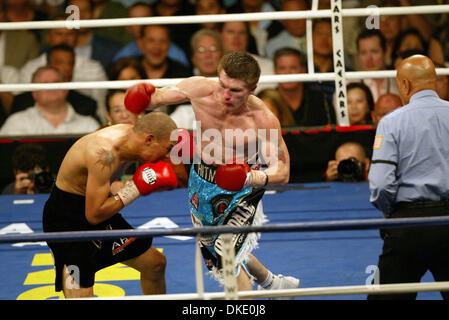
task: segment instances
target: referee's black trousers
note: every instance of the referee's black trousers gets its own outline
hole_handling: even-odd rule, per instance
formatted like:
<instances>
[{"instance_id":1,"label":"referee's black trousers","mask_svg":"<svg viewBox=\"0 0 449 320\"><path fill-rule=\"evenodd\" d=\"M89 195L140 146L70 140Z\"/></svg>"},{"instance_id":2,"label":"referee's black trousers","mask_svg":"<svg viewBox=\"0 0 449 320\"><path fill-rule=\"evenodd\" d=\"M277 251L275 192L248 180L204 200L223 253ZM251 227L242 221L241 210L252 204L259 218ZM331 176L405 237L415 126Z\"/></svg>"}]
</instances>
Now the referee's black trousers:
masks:
<instances>
[{"instance_id":1,"label":"referee's black trousers","mask_svg":"<svg viewBox=\"0 0 449 320\"><path fill-rule=\"evenodd\" d=\"M387 229L380 230L380 234L383 241L383 248L378 263L378 273L379 284L385 284L419 282L426 272L430 271L436 281L449 281L449 225L440 225L442 226L414 227ZM398 203L395 208L391 218L409 218L439 216L449 216L449 200L444 201L432 202L402 203ZM416 299L417 293L405 293L403 294L385 294L379 295L373 294L367 296L368 300L385 299ZM449 291L440 293L445 300L449 300Z\"/></svg>"}]
</instances>

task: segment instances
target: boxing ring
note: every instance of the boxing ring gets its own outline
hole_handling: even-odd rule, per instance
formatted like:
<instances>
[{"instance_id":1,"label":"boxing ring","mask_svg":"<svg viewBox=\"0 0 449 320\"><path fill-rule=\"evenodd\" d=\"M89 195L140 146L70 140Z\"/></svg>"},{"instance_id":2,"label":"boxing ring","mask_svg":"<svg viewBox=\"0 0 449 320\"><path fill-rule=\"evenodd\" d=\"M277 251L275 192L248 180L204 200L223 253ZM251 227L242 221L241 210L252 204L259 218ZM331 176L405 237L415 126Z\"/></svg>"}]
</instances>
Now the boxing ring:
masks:
<instances>
[{"instance_id":1,"label":"boxing ring","mask_svg":"<svg viewBox=\"0 0 449 320\"><path fill-rule=\"evenodd\" d=\"M220 231L227 233L235 231L262 232L259 247L254 253L263 264L274 273L294 276L301 279L301 288L292 290L235 292L230 290L236 279L231 277L223 288L213 279L205 275L203 263L198 253L195 235L199 232L218 232L214 230L192 228L189 214L187 190L183 189L155 193L138 199L120 212L137 229L96 233L78 232L63 234L43 234L41 225L42 209L48 195L18 196L0 196L0 270L2 277L0 288L0 299L9 300L53 299L63 296L54 292L54 278L53 261L45 240L89 239L136 235L154 237L153 244L167 256L166 280L167 296L141 296L138 272L119 264L97 272L94 293L100 299L244 299L252 297L258 299L291 295L297 299L365 299L367 293L406 292L419 292L417 299L441 299L438 290L449 290L449 282L435 282L428 272L419 284L376 285L372 283L382 245L378 229L397 226L448 224L448 218L394 219L385 220L369 202L368 183L315 183L311 184L293 184L268 190L263 199L264 210L269 222L266 226ZM334 65L344 53L342 35L334 30L344 17L419 13L424 14L449 12L449 5L383 8L342 9L340 1L332 1L332 10L317 10L318 1L314 0L310 11L304 11L196 16L73 21L14 22L0 23L0 30L37 29L64 27L96 27L150 24L157 24L296 19L301 18L307 19L307 38L311 39L311 20L318 18L331 18L333 23ZM337 95L339 86L344 97L339 105L338 123L342 126L348 125L345 87L345 79L386 78L395 77L395 71L345 72L344 65L335 65L336 73L313 73L313 55L308 54L308 74L261 76L261 83L301 81L336 81ZM127 88L140 81L80 82L41 84L0 84L0 91L14 91L64 89ZM151 83L157 87L177 84L181 79L152 79ZM437 75L449 75L449 68L437 69Z\"/></svg>"},{"instance_id":2,"label":"boxing ring","mask_svg":"<svg viewBox=\"0 0 449 320\"><path fill-rule=\"evenodd\" d=\"M258 248L254 252L258 259L274 272L301 278L301 288L296 290L241 292L239 298L252 297L263 298L286 294L295 296L299 299L332 299L351 300L366 299L366 292L374 292L380 288L371 284L382 244L377 228L382 225L387 227L390 222L383 219L381 214L368 202L369 192L368 183L318 183L314 184L292 184L282 187L268 190L263 199L264 210L269 220L261 237ZM195 230L191 228L191 222L188 213L188 196L186 189L159 192L140 198L120 212L136 230L130 231L142 236L155 235L153 245L167 256L166 280L167 286L167 296L141 296L138 272L119 264L97 272L94 291L98 298L143 299L198 299L196 273ZM0 274L4 275L0 291L0 299L44 299L62 297L54 292L54 271L50 252L46 244L39 241L45 237L64 238L50 234L42 234L41 218L43 205L49 195L42 194L29 196L0 196L0 203ZM223 289L215 280L204 274L204 299L225 299ZM439 290L437 284L449 289L448 283L434 283L431 275L426 273L419 287L415 285L402 285L400 293L406 290ZM417 299L441 299L439 292L420 292ZM77 232L67 237L72 239L78 237L93 237L89 232ZM449 223L449 219L441 218L437 222L427 219L418 223ZM125 231L117 231L119 235L127 235ZM118 234L107 232L113 238ZM411 219L406 219L408 223L416 223ZM101 236L105 236L104 232L95 232Z\"/></svg>"}]
</instances>

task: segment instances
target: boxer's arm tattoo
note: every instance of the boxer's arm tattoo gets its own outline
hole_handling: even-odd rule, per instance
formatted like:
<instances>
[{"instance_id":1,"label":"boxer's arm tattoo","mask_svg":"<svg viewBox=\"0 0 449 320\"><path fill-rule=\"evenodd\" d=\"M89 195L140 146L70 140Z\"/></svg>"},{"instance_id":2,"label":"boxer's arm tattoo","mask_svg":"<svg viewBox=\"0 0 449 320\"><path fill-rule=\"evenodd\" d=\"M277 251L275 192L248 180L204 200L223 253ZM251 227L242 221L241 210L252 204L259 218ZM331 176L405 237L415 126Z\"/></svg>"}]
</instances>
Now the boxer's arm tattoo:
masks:
<instances>
[{"instance_id":1,"label":"boxer's arm tattoo","mask_svg":"<svg viewBox=\"0 0 449 320\"><path fill-rule=\"evenodd\" d=\"M104 167L108 167L112 165L115 159L113 153L103 148L101 148L97 153L98 158L97 163L103 166Z\"/></svg>"},{"instance_id":2,"label":"boxer's arm tattoo","mask_svg":"<svg viewBox=\"0 0 449 320\"><path fill-rule=\"evenodd\" d=\"M284 163L288 162L287 161L287 159L285 153L283 149L283 143L282 136L281 136L278 141L278 160Z\"/></svg>"},{"instance_id":3,"label":"boxer's arm tattoo","mask_svg":"<svg viewBox=\"0 0 449 320\"><path fill-rule=\"evenodd\" d=\"M285 153L282 148L281 145L278 150L278 160L285 163L286 162L286 158Z\"/></svg>"}]
</instances>

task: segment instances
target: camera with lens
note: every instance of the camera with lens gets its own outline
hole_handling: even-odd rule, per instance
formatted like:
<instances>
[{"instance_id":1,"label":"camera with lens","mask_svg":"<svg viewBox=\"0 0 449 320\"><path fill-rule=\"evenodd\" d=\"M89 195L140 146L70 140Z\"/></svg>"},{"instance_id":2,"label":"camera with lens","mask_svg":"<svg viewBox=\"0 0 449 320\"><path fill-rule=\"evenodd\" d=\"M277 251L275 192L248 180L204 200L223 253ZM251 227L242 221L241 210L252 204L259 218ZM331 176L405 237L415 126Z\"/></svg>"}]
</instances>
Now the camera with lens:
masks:
<instances>
[{"instance_id":1,"label":"camera with lens","mask_svg":"<svg viewBox=\"0 0 449 320\"><path fill-rule=\"evenodd\" d=\"M38 167L35 167L32 173L29 174L28 177L31 181L34 181L34 185L36 190L36 193L50 193L51 190L53 186L54 180L53 175L49 172L45 171Z\"/></svg>"},{"instance_id":2,"label":"camera with lens","mask_svg":"<svg viewBox=\"0 0 449 320\"><path fill-rule=\"evenodd\" d=\"M358 182L364 180L364 165L354 157L353 157L340 161L337 169L338 173L338 180L346 182Z\"/></svg>"}]
</instances>

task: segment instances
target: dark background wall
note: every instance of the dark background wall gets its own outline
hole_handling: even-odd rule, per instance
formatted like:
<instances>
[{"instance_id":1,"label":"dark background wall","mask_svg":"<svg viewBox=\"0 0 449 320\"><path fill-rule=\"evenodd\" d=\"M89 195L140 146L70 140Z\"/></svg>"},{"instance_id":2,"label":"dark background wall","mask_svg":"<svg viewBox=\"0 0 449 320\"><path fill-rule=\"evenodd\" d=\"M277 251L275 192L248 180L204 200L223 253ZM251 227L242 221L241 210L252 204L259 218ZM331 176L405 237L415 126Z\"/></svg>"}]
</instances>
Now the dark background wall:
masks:
<instances>
[{"instance_id":1,"label":"dark background wall","mask_svg":"<svg viewBox=\"0 0 449 320\"><path fill-rule=\"evenodd\" d=\"M324 180L324 173L327 167L328 161L334 159L335 152L339 145L348 141L355 141L360 143L364 146L368 156L371 158L372 153L372 149L375 133L375 128L370 126L362 126L342 127L328 126L324 128L297 128L283 131L283 136L288 148L290 155L291 173L290 182L295 183L318 182ZM7 184L14 180L11 159L12 153L17 146L22 143L33 142L42 144L46 150L50 161L52 173L57 173L59 167L66 153L71 146L79 137L75 136L67 136L48 139L41 137L26 138L0 139L0 191Z\"/></svg>"}]
</instances>

